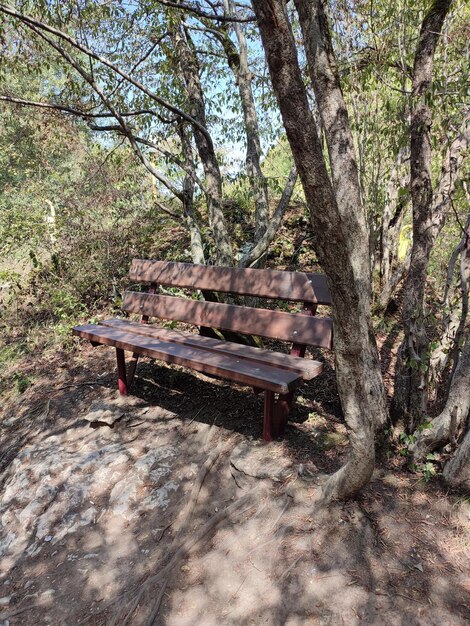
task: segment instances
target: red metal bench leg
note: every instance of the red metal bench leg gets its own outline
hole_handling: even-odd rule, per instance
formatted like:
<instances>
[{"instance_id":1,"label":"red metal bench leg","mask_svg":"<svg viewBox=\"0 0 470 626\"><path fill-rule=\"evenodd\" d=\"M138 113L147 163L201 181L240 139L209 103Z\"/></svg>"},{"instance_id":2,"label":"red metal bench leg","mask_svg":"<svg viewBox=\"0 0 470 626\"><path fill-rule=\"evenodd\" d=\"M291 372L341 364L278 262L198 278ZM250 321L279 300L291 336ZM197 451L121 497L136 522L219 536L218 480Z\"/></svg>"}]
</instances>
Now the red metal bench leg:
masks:
<instances>
[{"instance_id":1,"label":"red metal bench leg","mask_svg":"<svg viewBox=\"0 0 470 626\"><path fill-rule=\"evenodd\" d=\"M129 391L131 388L135 374L137 365L138 364L139 354L137 353L133 353L132 357L129 364L127 372L127 386Z\"/></svg>"},{"instance_id":2,"label":"red metal bench leg","mask_svg":"<svg viewBox=\"0 0 470 626\"><path fill-rule=\"evenodd\" d=\"M292 406L294 395L294 391L284 395L280 395L275 402L274 392L270 391L265 391L264 417L263 438L267 442L284 436L289 414Z\"/></svg>"},{"instance_id":3,"label":"red metal bench leg","mask_svg":"<svg viewBox=\"0 0 470 626\"><path fill-rule=\"evenodd\" d=\"M117 348L116 349L117 362L118 378L118 385L119 391L121 395L128 395L128 391L125 360L124 350Z\"/></svg>"},{"instance_id":4,"label":"red metal bench leg","mask_svg":"<svg viewBox=\"0 0 470 626\"><path fill-rule=\"evenodd\" d=\"M294 391L284 395L280 395L274 406L274 420L276 424L277 437L281 437L284 435L289 415L291 410L294 397Z\"/></svg>"},{"instance_id":5,"label":"red metal bench leg","mask_svg":"<svg viewBox=\"0 0 470 626\"><path fill-rule=\"evenodd\" d=\"M268 442L273 440L275 438L275 434L273 432L274 422L273 424L274 414L274 392L265 389L264 395L265 399L264 404L264 412L263 435L263 439Z\"/></svg>"}]
</instances>

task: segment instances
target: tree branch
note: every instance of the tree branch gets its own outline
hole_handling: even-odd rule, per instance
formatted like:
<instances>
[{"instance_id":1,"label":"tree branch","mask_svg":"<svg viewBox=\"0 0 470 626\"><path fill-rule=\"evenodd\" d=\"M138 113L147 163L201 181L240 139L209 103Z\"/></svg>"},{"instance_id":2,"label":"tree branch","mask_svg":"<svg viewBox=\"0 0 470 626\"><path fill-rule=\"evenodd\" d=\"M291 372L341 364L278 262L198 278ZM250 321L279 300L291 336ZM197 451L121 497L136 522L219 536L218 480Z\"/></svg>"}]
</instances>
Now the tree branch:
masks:
<instances>
[{"instance_id":1,"label":"tree branch","mask_svg":"<svg viewBox=\"0 0 470 626\"><path fill-rule=\"evenodd\" d=\"M184 119L202 133L210 144L212 144L212 139L206 128L202 125L190 115L177 107L171 104L150 90L123 70L107 59L81 44L77 40L60 30L48 25L37 19L19 12L12 7L7 5L0 4L0 11L19 20L39 35L39 31L45 31L65 41L81 52L98 61L112 70L163 107ZM44 38L52 47L57 48L53 41L48 38Z\"/></svg>"},{"instance_id":2,"label":"tree branch","mask_svg":"<svg viewBox=\"0 0 470 626\"><path fill-rule=\"evenodd\" d=\"M255 22L256 18L252 16L244 18L225 15L220 15L213 13L208 13L193 5L169 0L157 0L158 4L169 7L174 8L188 12L205 19L208 19L220 22L231 22L246 23Z\"/></svg>"},{"instance_id":3,"label":"tree branch","mask_svg":"<svg viewBox=\"0 0 470 626\"><path fill-rule=\"evenodd\" d=\"M298 176L296 167L293 165L281 197L267 228L259 240L247 253L243 255L239 262L239 267L246 267L254 264L267 250L276 235L286 210L289 204Z\"/></svg>"}]
</instances>

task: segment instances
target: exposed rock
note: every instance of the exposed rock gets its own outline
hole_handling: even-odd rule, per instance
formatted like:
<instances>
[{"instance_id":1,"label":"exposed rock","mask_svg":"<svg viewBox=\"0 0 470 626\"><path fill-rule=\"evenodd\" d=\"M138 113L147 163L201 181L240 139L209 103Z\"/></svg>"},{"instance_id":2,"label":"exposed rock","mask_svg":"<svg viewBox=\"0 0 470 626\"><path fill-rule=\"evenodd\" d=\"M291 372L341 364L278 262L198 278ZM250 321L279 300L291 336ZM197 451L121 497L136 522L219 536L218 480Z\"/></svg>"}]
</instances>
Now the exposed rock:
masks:
<instances>
[{"instance_id":1,"label":"exposed rock","mask_svg":"<svg viewBox=\"0 0 470 626\"><path fill-rule=\"evenodd\" d=\"M129 412L138 408L142 405L142 401L135 397L131 396L123 396L118 393L113 391L108 393L105 397L98 400L90 405L88 413L83 418L94 426L106 425L113 427L116 422L124 417ZM148 410L146 407L141 412Z\"/></svg>"},{"instance_id":2,"label":"exposed rock","mask_svg":"<svg viewBox=\"0 0 470 626\"><path fill-rule=\"evenodd\" d=\"M148 511L157 509L166 510L172 494L178 490L180 482L174 474L169 481L173 462L177 457L177 449L161 440L152 447L146 442L137 440L127 444L124 440L112 441L116 436L113 431L102 431L100 435L83 428L69 431L69 437L54 435L23 448L9 467L0 506L0 557L5 558L5 564L16 559L23 553L33 557L49 546L58 544L67 536L75 533L82 527L93 527L102 516L117 518L116 524L124 524ZM98 498L101 506L94 505Z\"/></svg>"}]
</instances>

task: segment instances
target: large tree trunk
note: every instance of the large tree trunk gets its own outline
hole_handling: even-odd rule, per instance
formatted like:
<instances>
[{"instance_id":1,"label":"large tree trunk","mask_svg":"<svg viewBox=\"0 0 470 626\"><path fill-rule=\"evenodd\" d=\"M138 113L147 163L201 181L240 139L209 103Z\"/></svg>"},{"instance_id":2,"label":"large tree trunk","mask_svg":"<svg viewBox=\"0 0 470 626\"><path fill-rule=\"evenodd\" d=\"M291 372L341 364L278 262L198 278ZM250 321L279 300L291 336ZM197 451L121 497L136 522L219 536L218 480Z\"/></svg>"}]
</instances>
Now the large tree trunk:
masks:
<instances>
[{"instance_id":1,"label":"large tree trunk","mask_svg":"<svg viewBox=\"0 0 470 626\"><path fill-rule=\"evenodd\" d=\"M221 265L233 265L232 247L222 207L222 178L213 143L208 140L208 136L200 131L197 127L193 127L195 142L203 166L205 177L205 183L209 222L216 246L217 263ZM203 128L207 129L204 95L200 80L200 70L197 57L188 33L182 23L179 29L174 35L174 40L188 98L191 115Z\"/></svg>"},{"instance_id":2,"label":"large tree trunk","mask_svg":"<svg viewBox=\"0 0 470 626\"><path fill-rule=\"evenodd\" d=\"M400 347L394 394L391 410L395 420L403 417L406 431L410 434L418 426L426 412L428 377L429 343L425 327L425 289L429 260L436 235L436 220L432 213L433 193L431 178L431 134L432 113L426 98L432 78L434 56L444 21L451 4L451 0L434 0L432 7L425 17L422 26L414 60L410 146L411 162L411 191L413 210L413 242L410 267L405 284L402 316L404 329L404 339Z\"/></svg>"},{"instance_id":3,"label":"large tree trunk","mask_svg":"<svg viewBox=\"0 0 470 626\"><path fill-rule=\"evenodd\" d=\"M253 6L258 20L268 65L287 135L309 207L314 233L316 253L328 277L333 300L333 313L337 380L345 418L350 432L351 454L348 463L329 479L324 490L325 500L354 496L369 480L373 472L375 457L374 434L377 427L386 421L385 397L370 314L370 271L366 219L360 201L359 187L347 115L334 67L327 23L319 2L311 3L316 12L312 15L306 2L298 2L305 38L316 37L316 41L308 48L308 56L314 78L317 101L322 100L321 114L326 131L334 184L330 181L321 146L300 70L293 36L283 0L253 0ZM329 75L327 85L318 70L318 61Z\"/></svg>"},{"instance_id":4,"label":"large tree trunk","mask_svg":"<svg viewBox=\"0 0 470 626\"><path fill-rule=\"evenodd\" d=\"M470 431L469 429L455 454L446 464L443 471L443 476L446 482L451 486L465 489L470 492Z\"/></svg>"}]
</instances>

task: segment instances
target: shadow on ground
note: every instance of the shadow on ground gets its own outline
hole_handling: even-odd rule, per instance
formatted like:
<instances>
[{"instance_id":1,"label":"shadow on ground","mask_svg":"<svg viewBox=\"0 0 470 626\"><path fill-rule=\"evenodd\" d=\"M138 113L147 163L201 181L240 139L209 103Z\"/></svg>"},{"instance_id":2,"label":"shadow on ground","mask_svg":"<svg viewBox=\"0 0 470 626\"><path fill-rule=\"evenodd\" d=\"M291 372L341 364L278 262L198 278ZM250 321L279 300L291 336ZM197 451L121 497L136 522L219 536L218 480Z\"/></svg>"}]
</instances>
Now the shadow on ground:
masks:
<instances>
[{"instance_id":1,"label":"shadow on ground","mask_svg":"<svg viewBox=\"0 0 470 626\"><path fill-rule=\"evenodd\" d=\"M327 367L325 376L304 388L285 440L262 448L269 463L249 462L253 449L259 452L263 401L245 389L173 368L142 363L133 398L122 400L115 391L112 351L85 348L82 352L28 365L36 383L21 396L10 398L2 408L0 531L0 625L99 625L280 624L465 624L469 614L469 503L387 467L379 468L361 500L324 510L317 506L322 474L340 467L347 449L344 429L334 392L334 377ZM114 428L86 421L94 407L105 405L115 414ZM246 463L236 470L231 462L237 454ZM280 464L283 472L267 469Z\"/></svg>"}]
</instances>

